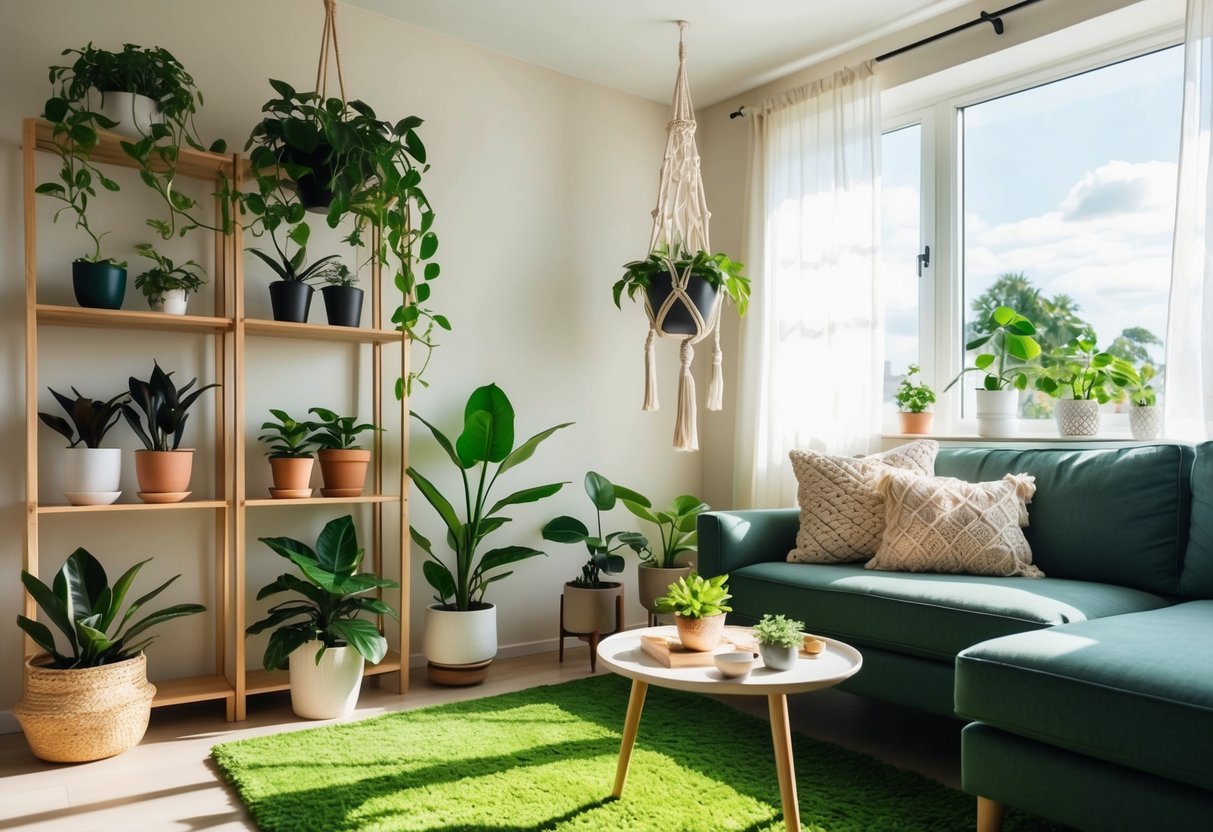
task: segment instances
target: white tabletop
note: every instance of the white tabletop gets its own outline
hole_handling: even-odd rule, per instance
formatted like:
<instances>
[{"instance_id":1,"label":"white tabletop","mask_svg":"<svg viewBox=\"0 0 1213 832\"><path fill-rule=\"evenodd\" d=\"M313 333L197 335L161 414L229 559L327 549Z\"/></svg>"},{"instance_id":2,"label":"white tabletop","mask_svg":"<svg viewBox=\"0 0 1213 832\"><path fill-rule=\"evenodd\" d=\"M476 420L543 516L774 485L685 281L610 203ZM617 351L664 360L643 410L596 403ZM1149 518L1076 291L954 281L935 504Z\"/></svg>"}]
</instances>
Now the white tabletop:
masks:
<instances>
[{"instance_id":1,"label":"white tabletop","mask_svg":"<svg viewBox=\"0 0 1213 832\"><path fill-rule=\"evenodd\" d=\"M823 638L826 648L815 657L800 656L794 668L787 671L774 671L763 666L761 658L755 659L755 667L745 679L727 679L714 666L669 668L642 650L639 639L644 635L677 636L676 628L670 625L624 631L608 637L598 644L598 656L609 669L623 676L667 688L702 693L754 695L771 695L806 692L832 686L855 674L862 667L862 657L858 650L840 641ZM729 626L726 630L749 632L749 628Z\"/></svg>"}]
</instances>

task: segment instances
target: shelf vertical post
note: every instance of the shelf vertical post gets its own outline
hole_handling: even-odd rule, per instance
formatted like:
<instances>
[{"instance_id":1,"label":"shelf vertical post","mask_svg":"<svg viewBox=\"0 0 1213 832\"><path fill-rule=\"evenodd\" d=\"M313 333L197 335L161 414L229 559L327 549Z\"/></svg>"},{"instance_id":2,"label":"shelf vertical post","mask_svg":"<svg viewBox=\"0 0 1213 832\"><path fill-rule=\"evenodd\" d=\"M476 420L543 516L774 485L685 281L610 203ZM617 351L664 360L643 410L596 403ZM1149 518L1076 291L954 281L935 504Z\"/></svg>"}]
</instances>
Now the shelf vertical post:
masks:
<instances>
[{"instance_id":1,"label":"shelf vertical post","mask_svg":"<svg viewBox=\"0 0 1213 832\"><path fill-rule=\"evenodd\" d=\"M234 509L234 556L232 566L232 606L235 720L245 720L247 711L247 682L245 625L246 619L246 543L247 529L245 392L246 388L245 350L246 346L245 317L245 290L243 278L243 226L236 221L229 250L232 260L231 314L233 318L232 380L233 432L232 498ZM242 182L242 171L239 156L234 156L232 190L239 192Z\"/></svg>"},{"instance_id":2,"label":"shelf vertical post","mask_svg":"<svg viewBox=\"0 0 1213 832\"><path fill-rule=\"evenodd\" d=\"M36 122L32 119L24 119L22 125L22 143L24 222L24 256L26 299L25 320L26 331L25 380L27 442L26 447L26 507L25 540L23 568L35 576L39 575L38 460L37 430L38 370L37 319L36 315L37 295L36 201ZM24 615L33 619L36 614L35 601L24 591ZM23 639L23 655L32 655L34 644L26 635Z\"/></svg>"}]
</instances>

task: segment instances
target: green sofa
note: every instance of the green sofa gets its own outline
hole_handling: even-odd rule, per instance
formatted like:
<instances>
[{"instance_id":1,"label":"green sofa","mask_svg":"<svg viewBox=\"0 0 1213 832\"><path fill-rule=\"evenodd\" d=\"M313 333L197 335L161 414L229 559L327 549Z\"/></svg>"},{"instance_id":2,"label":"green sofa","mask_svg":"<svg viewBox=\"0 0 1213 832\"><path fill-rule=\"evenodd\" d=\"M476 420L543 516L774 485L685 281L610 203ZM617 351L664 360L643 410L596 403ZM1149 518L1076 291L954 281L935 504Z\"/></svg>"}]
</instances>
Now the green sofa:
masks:
<instances>
[{"instance_id":1,"label":"green sofa","mask_svg":"<svg viewBox=\"0 0 1213 832\"><path fill-rule=\"evenodd\" d=\"M735 623L752 623L769 611L802 618L811 632L846 640L862 651L865 667L842 688L969 721L962 734L963 788L979 797L979 829L998 830L1002 805L1014 806L1086 830L1138 829L1151 824L1170 831L1213 827L1213 725L1213 540L1213 442L1197 446L1162 444L1103 450L940 449L935 473L971 481L997 480L1007 473L1031 473L1038 484L1025 533L1044 579L867 571L862 564L814 565L785 562L800 523L797 509L710 513L699 520L699 569L705 576L729 572Z\"/></svg>"}]
</instances>

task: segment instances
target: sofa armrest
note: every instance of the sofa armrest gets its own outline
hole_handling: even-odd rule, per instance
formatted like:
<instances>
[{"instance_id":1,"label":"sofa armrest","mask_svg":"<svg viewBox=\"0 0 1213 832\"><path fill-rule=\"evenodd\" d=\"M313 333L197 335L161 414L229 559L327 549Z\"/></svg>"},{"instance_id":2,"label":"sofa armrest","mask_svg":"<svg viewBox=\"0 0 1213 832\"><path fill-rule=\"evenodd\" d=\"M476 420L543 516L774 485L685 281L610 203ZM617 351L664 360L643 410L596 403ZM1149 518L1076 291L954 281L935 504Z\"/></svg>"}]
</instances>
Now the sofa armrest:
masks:
<instances>
[{"instance_id":1,"label":"sofa armrest","mask_svg":"<svg viewBox=\"0 0 1213 832\"><path fill-rule=\"evenodd\" d=\"M795 548L796 535L799 529L799 509L791 508L736 511L715 511L702 514L698 519L698 569L703 576L709 577L728 572L753 563L785 560L789 551Z\"/></svg>"}]
</instances>

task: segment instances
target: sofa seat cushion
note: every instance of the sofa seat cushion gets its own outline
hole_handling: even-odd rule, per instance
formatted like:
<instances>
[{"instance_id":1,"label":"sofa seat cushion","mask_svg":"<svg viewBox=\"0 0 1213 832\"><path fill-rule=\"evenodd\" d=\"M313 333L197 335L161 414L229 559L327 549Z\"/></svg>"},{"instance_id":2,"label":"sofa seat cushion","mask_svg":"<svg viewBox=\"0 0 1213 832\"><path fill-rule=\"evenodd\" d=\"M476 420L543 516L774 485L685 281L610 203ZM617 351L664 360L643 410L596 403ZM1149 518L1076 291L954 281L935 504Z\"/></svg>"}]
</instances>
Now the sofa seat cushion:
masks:
<instances>
[{"instance_id":1,"label":"sofa seat cushion","mask_svg":"<svg viewBox=\"0 0 1213 832\"><path fill-rule=\"evenodd\" d=\"M1213 735L1213 658L1213 601L1194 601L1158 610L1083 622L1010 636L978 644L962 652L957 659L956 713L1025 737L1207 789L1213 790L1213 767L1209 766L1210 740Z\"/></svg>"},{"instance_id":2,"label":"sofa seat cushion","mask_svg":"<svg viewBox=\"0 0 1213 832\"><path fill-rule=\"evenodd\" d=\"M781 613L804 621L808 630L840 638L858 646L869 645L952 663L958 651L986 639L1064 623L1163 607L1171 602L1166 598L1126 587L1050 578L996 577L915 573L875 573L858 564L800 564L767 561L732 571L729 583L735 617L758 620L763 613Z\"/></svg>"}]
</instances>

